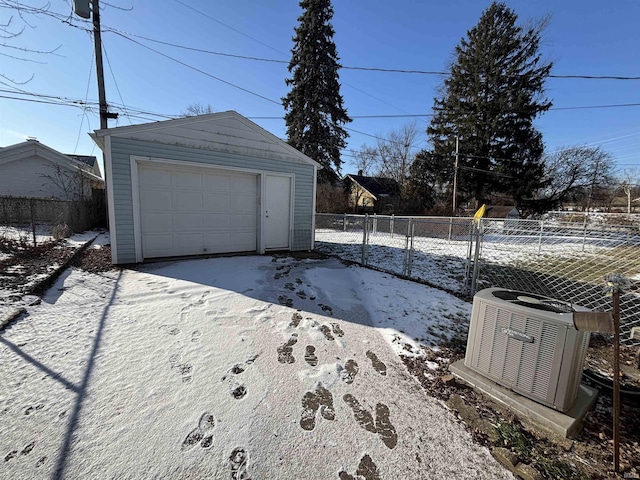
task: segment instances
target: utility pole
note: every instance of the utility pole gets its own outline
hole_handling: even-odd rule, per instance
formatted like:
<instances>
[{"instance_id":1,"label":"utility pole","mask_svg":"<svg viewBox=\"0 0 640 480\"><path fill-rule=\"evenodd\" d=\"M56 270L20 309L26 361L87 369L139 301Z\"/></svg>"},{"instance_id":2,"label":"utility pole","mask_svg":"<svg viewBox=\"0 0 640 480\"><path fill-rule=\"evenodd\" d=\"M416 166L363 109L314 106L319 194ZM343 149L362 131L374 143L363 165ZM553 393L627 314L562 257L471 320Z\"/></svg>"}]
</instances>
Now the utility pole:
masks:
<instances>
[{"instance_id":1,"label":"utility pole","mask_svg":"<svg viewBox=\"0 0 640 480\"><path fill-rule=\"evenodd\" d=\"M76 14L81 17L87 19L92 16L93 25L94 47L97 74L99 105L100 127L101 130L108 128L108 118L114 119L118 118L118 113L109 113L106 98L102 57L101 29L100 24L100 9L98 0L73 0L73 9ZM106 193L107 187L107 178L105 153L103 152L104 187ZM106 223L109 227L108 202L105 202ZM91 8L88 7L91 1Z\"/></svg>"},{"instance_id":2,"label":"utility pole","mask_svg":"<svg viewBox=\"0 0 640 480\"><path fill-rule=\"evenodd\" d=\"M106 99L102 55L101 31L100 22L100 15L99 0L74 0L74 12L81 17L87 19L91 16L93 23L94 48L95 54L97 75L100 119L100 129L104 129L108 128L107 119L114 119L118 117L118 113L109 113ZM89 1L91 1L91 9L89 9Z\"/></svg>"},{"instance_id":3,"label":"utility pole","mask_svg":"<svg viewBox=\"0 0 640 480\"><path fill-rule=\"evenodd\" d=\"M456 140L455 163L454 171L453 188L453 197L452 206L453 210L452 212L452 216L455 216L456 212L457 182L458 164L459 160L459 138L456 134Z\"/></svg>"},{"instance_id":4,"label":"utility pole","mask_svg":"<svg viewBox=\"0 0 640 480\"><path fill-rule=\"evenodd\" d=\"M92 18L93 22L94 44L98 86L99 106L100 118L100 128L105 130L108 126L107 123L108 115L104 82L104 78L102 58L101 30L100 25L100 16L98 0L92 0L92 9L93 13Z\"/></svg>"}]
</instances>

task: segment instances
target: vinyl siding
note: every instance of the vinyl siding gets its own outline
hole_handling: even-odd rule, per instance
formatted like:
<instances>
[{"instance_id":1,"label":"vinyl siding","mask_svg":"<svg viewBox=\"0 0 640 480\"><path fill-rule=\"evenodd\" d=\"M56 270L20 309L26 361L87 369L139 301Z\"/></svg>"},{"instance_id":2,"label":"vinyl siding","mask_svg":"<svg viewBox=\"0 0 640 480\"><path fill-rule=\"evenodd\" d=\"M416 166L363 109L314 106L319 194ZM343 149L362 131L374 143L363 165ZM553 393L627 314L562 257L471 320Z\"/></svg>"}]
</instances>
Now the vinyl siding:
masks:
<instances>
[{"instance_id":1,"label":"vinyl siding","mask_svg":"<svg viewBox=\"0 0 640 480\"><path fill-rule=\"evenodd\" d=\"M295 175L292 235L292 250L307 250L311 248L312 240L313 196L313 166L270 158L268 159L174 145L112 137L111 142L112 178L114 198L114 211L117 240L118 258L119 263L132 263L136 262L133 217L130 156L139 156L248 169L291 174Z\"/></svg>"}]
</instances>

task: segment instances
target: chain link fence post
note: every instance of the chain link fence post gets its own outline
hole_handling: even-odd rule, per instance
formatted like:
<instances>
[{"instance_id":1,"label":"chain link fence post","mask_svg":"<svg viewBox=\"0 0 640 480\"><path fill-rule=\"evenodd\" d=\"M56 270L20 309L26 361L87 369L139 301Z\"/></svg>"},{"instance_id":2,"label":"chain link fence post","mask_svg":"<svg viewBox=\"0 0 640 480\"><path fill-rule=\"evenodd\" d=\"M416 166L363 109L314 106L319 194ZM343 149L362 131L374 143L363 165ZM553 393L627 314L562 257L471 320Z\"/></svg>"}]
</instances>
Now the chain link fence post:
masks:
<instances>
[{"instance_id":1,"label":"chain link fence post","mask_svg":"<svg viewBox=\"0 0 640 480\"><path fill-rule=\"evenodd\" d=\"M343 218L343 231L346 232L347 228L347 215L348 214L344 213Z\"/></svg>"},{"instance_id":2,"label":"chain link fence post","mask_svg":"<svg viewBox=\"0 0 640 480\"><path fill-rule=\"evenodd\" d=\"M410 240L412 228L412 223L413 219L409 218L407 225L407 228L405 236L405 245L403 253L403 269L402 274L405 276L409 276L409 268L410 244Z\"/></svg>"},{"instance_id":3,"label":"chain link fence post","mask_svg":"<svg viewBox=\"0 0 640 480\"><path fill-rule=\"evenodd\" d=\"M410 227L411 233L410 238L409 255L408 259L407 276L411 278L414 249L415 224L411 221L410 222Z\"/></svg>"},{"instance_id":4,"label":"chain link fence post","mask_svg":"<svg viewBox=\"0 0 640 480\"><path fill-rule=\"evenodd\" d=\"M541 253L542 237L543 236L544 224L543 220L540 220L540 232L539 236L538 253L539 254Z\"/></svg>"},{"instance_id":5,"label":"chain link fence post","mask_svg":"<svg viewBox=\"0 0 640 480\"><path fill-rule=\"evenodd\" d=\"M470 294L472 296L476 293L477 283L480 267L480 261L481 245L483 237L483 220L481 217L478 221L476 232L476 241L474 259L474 266Z\"/></svg>"},{"instance_id":6,"label":"chain link fence post","mask_svg":"<svg viewBox=\"0 0 640 480\"><path fill-rule=\"evenodd\" d=\"M368 243L369 214L365 214L363 221L363 235L362 248L361 265L367 265Z\"/></svg>"},{"instance_id":7,"label":"chain link fence post","mask_svg":"<svg viewBox=\"0 0 640 480\"><path fill-rule=\"evenodd\" d=\"M394 235L394 214L391 214L389 222L389 225L390 235L392 239Z\"/></svg>"},{"instance_id":8,"label":"chain link fence post","mask_svg":"<svg viewBox=\"0 0 640 480\"><path fill-rule=\"evenodd\" d=\"M467 258L463 288L465 290L471 295L471 278L472 272L471 268L472 262L475 266L475 262L473 260L474 224L473 219L469 224L469 240L467 243Z\"/></svg>"}]
</instances>

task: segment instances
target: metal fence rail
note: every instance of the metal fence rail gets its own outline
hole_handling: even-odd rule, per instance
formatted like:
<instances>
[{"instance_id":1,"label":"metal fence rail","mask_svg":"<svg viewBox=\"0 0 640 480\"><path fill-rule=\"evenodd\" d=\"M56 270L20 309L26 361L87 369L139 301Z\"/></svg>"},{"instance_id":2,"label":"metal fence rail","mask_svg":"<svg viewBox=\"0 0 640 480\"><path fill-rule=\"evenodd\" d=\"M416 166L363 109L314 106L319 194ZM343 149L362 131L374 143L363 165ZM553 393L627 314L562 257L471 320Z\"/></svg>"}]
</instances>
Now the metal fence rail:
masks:
<instances>
[{"instance_id":1,"label":"metal fence rail","mask_svg":"<svg viewBox=\"0 0 640 480\"><path fill-rule=\"evenodd\" d=\"M596 310L612 310L611 298L604 295L604 277L610 273L618 273L636 281L640 281L640 225L589 224L578 222L481 219L477 235L479 240L472 284L472 292L490 286L496 286L536 293L581 305ZM627 343L635 343L628 340L632 326L640 326L640 291L628 291L621 296L621 339Z\"/></svg>"},{"instance_id":2,"label":"metal fence rail","mask_svg":"<svg viewBox=\"0 0 640 480\"><path fill-rule=\"evenodd\" d=\"M352 215L316 214L316 249L322 252L395 274L415 279L445 290L461 294L467 293L471 278L470 257L470 243L473 223L471 218L415 217L368 215Z\"/></svg>"},{"instance_id":3,"label":"metal fence rail","mask_svg":"<svg viewBox=\"0 0 640 480\"><path fill-rule=\"evenodd\" d=\"M381 270L415 279L448 291L469 296L483 288L494 286L536 293L581 305L596 310L611 310L611 299L604 294L604 277L610 273L619 273L633 280L640 287L640 222L631 217L621 225L613 223L609 218L571 221L559 215L543 220L482 219L477 224L470 218L416 217L316 214L316 250ZM639 343L629 339L630 328L640 325L640 289L628 291L621 296L621 340L629 344Z\"/></svg>"}]
</instances>

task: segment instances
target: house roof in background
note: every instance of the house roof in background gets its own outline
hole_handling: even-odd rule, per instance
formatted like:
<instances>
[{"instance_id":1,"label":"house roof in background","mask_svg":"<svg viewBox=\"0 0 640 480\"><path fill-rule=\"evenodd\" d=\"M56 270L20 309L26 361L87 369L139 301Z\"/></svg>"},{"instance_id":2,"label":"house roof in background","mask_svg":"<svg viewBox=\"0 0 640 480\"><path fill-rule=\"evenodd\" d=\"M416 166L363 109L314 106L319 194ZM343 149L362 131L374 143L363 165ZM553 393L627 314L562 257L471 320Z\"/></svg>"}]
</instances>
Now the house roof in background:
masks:
<instances>
[{"instance_id":1,"label":"house roof in background","mask_svg":"<svg viewBox=\"0 0 640 480\"><path fill-rule=\"evenodd\" d=\"M350 179L372 195L376 200L380 197L385 196L392 196L398 194L399 190L399 184L394 179L382 177L372 177L360 175L347 174L345 178L350 178Z\"/></svg>"},{"instance_id":2,"label":"house roof in background","mask_svg":"<svg viewBox=\"0 0 640 480\"><path fill-rule=\"evenodd\" d=\"M90 167L91 168L93 168L96 163L97 159L95 156L82 155L70 154L64 154L67 156Z\"/></svg>"},{"instance_id":3,"label":"house roof in background","mask_svg":"<svg viewBox=\"0 0 640 480\"><path fill-rule=\"evenodd\" d=\"M32 155L38 156L62 167L75 172L80 171L81 174L93 181L99 182L103 182L103 179L93 173L85 167L86 164L47 146L34 139L29 139L27 141L12 145L7 146L0 149L0 165L22 159Z\"/></svg>"}]
</instances>

